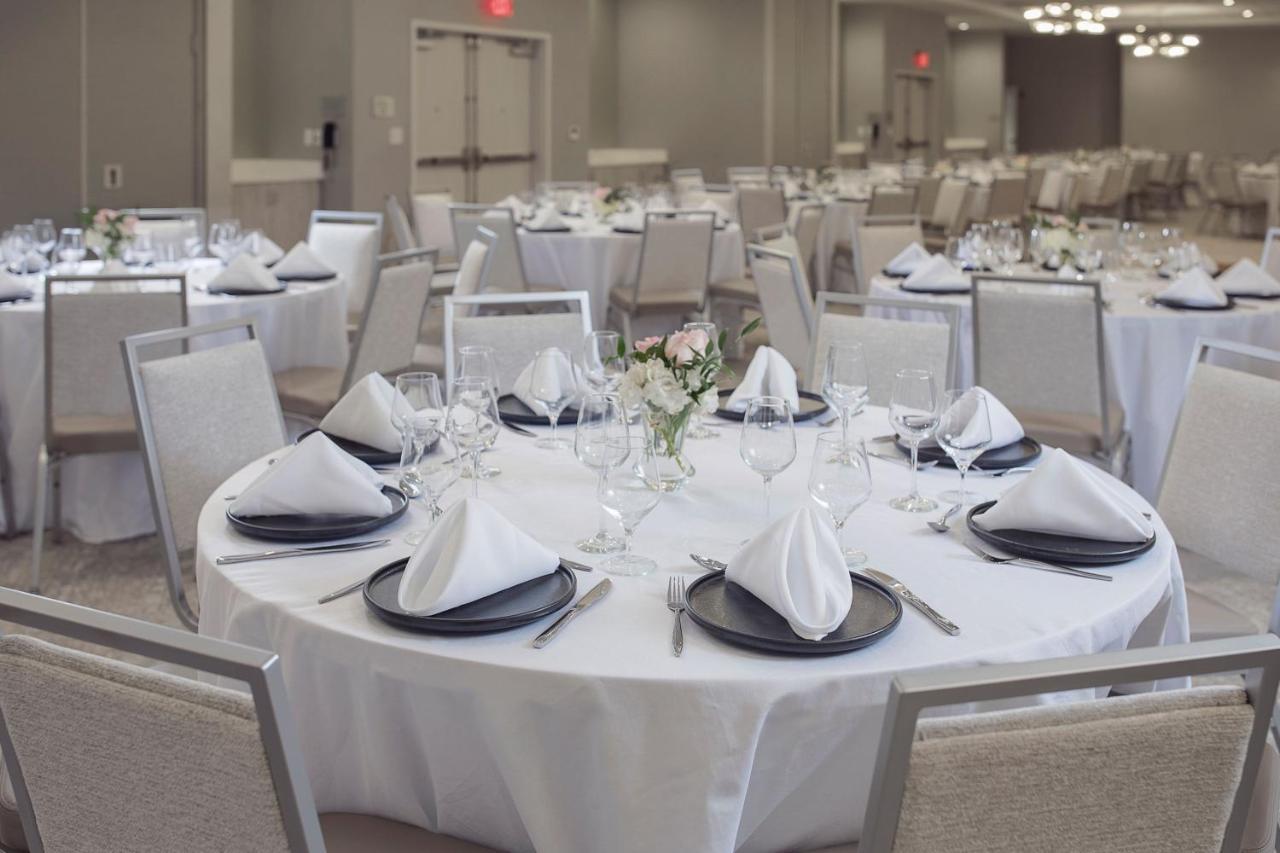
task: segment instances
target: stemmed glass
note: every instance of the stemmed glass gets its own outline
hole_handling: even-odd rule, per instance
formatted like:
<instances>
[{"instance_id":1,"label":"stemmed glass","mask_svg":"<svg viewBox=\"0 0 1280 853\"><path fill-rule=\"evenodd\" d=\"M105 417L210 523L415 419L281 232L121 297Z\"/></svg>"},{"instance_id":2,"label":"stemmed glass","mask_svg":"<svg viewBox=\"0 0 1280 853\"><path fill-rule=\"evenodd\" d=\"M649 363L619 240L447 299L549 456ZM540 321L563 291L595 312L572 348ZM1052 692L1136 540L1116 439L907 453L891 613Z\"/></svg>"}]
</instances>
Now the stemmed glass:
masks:
<instances>
[{"instance_id":1,"label":"stemmed glass","mask_svg":"<svg viewBox=\"0 0 1280 853\"><path fill-rule=\"evenodd\" d=\"M50 253L55 246L58 234L51 219L40 218L33 221L34 238L37 250L45 257L49 257Z\"/></svg>"},{"instance_id":2,"label":"stemmed glass","mask_svg":"<svg viewBox=\"0 0 1280 853\"><path fill-rule=\"evenodd\" d=\"M686 429L685 438L692 439L706 439L715 438L719 435L715 430L706 426L703 420L703 416L700 411L695 411L691 417L692 422ZM695 331L700 330L706 333L710 346L714 346L717 341L718 331L715 323L705 322L688 322L683 325L683 331Z\"/></svg>"},{"instance_id":3,"label":"stemmed glass","mask_svg":"<svg viewBox=\"0 0 1280 853\"><path fill-rule=\"evenodd\" d=\"M188 259L198 258L204 251L204 237L201 233L199 219L193 216L184 216L182 220L186 235L183 241L183 251Z\"/></svg>"},{"instance_id":4,"label":"stemmed glass","mask_svg":"<svg viewBox=\"0 0 1280 853\"><path fill-rule=\"evenodd\" d=\"M851 418L862 410L869 397L869 375L863 345L856 342L831 344L828 349L823 380L823 395L839 412L841 420L841 434L847 442Z\"/></svg>"},{"instance_id":5,"label":"stemmed glass","mask_svg":"<svg viewBox=\"0 0 1280 853\"><path fill-rule=\"evenodd\" d=\"M225 264L231 259L231 255L239 240L240 225L238 220L234 219L218 221L211 226L209 238L210 251Z\"/></svg>"},{"instance_id":6,"label":"stemmed glass","mask_svg":"<svg viewBox=\"0 0 1280 853\"><path fill-rule=\"evenodd\" d=\"M999 256L1004 266L1005 274L1011 274L1014 270L1016 264L1021 261L1024 247L1024 240L1022 231L1016 226L1011 225L1000 229Z\"/></svg>"},{"instance_id":7,"label":"stemmed glass","mask_svg":"<svg viewBox=\"0 0 1280 853\"><path fill-rule=\"evenodd\" d=\"M773 478L788 468L796 457L796 439L792 414L788 402L780 397L764 396L750 400L744 415L740 438L740 456L751 469L762 476L764 487L764 521L766 525L770 518L770 485Z\"/></svg>"},{"instance_id":8,"label":"stemmed glass","mask_svg":"<svg viewBox=\"0 0 1280 853\"><path fill-rule=\"evenodd\" d=\"M991 445L993 438L986 397L978 389L960 390L953 389L945 392L941 404L941 412L935 432L935 437L939 445L953 461L960 473L960 489L943 492L940 497L949 503L964 505L969 504L971 496L965 490L965 476L970 466Z\"/></svg>"},{"instance_id":9,"label":"stemmed glass","mask_svg":"<svg viewBox=\"0 0 1280 853\"><path fill-rule=\"evenodd\" d=\"M826 432L817 437L808 484L811 497L830 514L837 533L846 565L857 566L866 562L868 556L862 551L846 547L843 541L844 528L848 519L855 510L868 500L871 494L872 484L869 461L864 440L860 436L846 441L838 433Z\"/></svg>"},{"instance_id":10,"label":"stemmed glass","mask_svg":"<svg viewBox=\"0 0 1280 853\"><path fill-rule=\"evenodd\" d=\"M663 493L655 486L660 476L659 461L653 446L641 436L628 435L611 439L614 451L622 461L606 473L604 483L599 492L600 503L607 513L617 520L624 530L623 551L600 564L602 570L612 574L634 576L647 575L658 567L652 559L633 554L631 549L634 532L640 522L657 506Z\"/></svg>"},{"instance_id":11,"label":"stemmed glass","mask_svg":"<svg viewBox=\"0 0 1280 853\"><path fill-rule=\"evenodd\" d=\"M889 410L890 423L899 436L907 440L911 448L911 494L891 500L889 505L896 509L909 512L925 512L937 508L937 501L921 496L918 489L918 451L920 443L931 434L938 421L937 394L933 374L929 370L904 369L896 372Z\"/></svg>"},{"instance_id":12,"label":"stemmed glass","mask_svg":"<svg viewBox=\"0 0 1280 853\"><path fill-rule=\"evenodd\" d=\"M84 257L85 253L82 228L62 228L55 247L55 256L65 269L73 271Z\"/></svg>"},{"instance_id":13,"label":"stemmed glass","mask_svg":"<svg viewBox=\"0 0 1280 853\"><path fill-rule=\"evenodd\" d=\"M1103 254L1102 244L1098 235L1083 234L1080 238L1074 252L1077 270L1086 276L1095 272L1101 267Z\"/></svg>"},{"instance_id":14,"label":"stemmed glass","mask_svg":"<svg viewBox=\"0 0 1280 853\"><path fill-rule=\"evenodd\" d=\"M495 400L500 396L493 348L485 345L469 345L458 348L459 362L457 376L486 379ZM490 479L502 473L500 467L488 465L481 461L478 470L481 479ZM468 478L472 477L472 470L469 466L461 472L463 477Z\"/></svg>"},{"instance_id":15,"label":"stemmed glass","mask_svg":"<svg viewBox=\"0 0 1280 853\"><path fill-rule=\"evenodd\" d=\"M422 495L421 485L417 478L417 466L427 447L439 433L444 410L438 376L430 372L409 372L397 375L390 416L392 424L401 434L400 486L411 498Z\"/></svg>"},{"instance_id":16,"label":"stemmed glass","mask_svg":"<svg viewBox=\"0 0 1280 853\"><path fill-rule=\"evenodd\" d=\"M597 498L603 490L607 471L625 461L627 448L615 440L629 436L626 413L619 397L613 394L587 394L582 401L575 433L574 450L579 461L597 474ZM613 553L622 549L622 541L609 534L602 513L596 534L575 543L578 549L587 553L604 554Z\"/></svg>"},{"instance_id":17,"label":"stemmed glass","mask_svg":"<svg viewBox=\"0 0 1280 853\"><path fill-rule=\"evenodd\" d=\"M626 357L619 355L620 334L613 331L592 331L586 335L583 345L582 362L583 379L590 391L597 393L613 393L617 388L627 369Z\"/></svg>"},{"instance_id":18,"label":"stemmed glass","mask_svg":"<svg viewBox=\"0 0 1280 853\"><path fill-rule=\"evenodd\" d=\"M563 411L577 394L577 382L573 363L565 351L557 347L551 347L539 351L535 356L531 374L530 392L533 398L544 408L551 427L551 435L537 438L535 446L545 449L560 449L569 447L568 442L557 437L558 422Z\"/></svg>"},{"instance_id":19,"label":"stemmed glass","mask_svg":"<svg viewBox=\"0 0 1280 853\"><path fill-rule=\"evenodd\" d=\"M477 377L460 377L451 384L446 420L445 432L460 451L469 454L471 464L472 494L478 497L480 453L495 442L499 428L499 419L496 402L491 386L486 379Z\"/></svg>"},{"instance_id":20,"label":"stemmed glass","mask_svg":"<svg viewBox=\"0 0 1280 853\"><path fill-rule=\"evenodd\" d=\"M150 232L142 231L134 234L127 247L131 262L140 269L144 268L154 260L155 254L153 236Z\"/></svg>"},{"instance_id":21,"label":"stemmed glass","mask_svg":"<svg viewBox=\"0 0 1280 853\"><path fill-rule=\"evenodd\" d=\"M7 254L16 267L14 271L20 274L39 272L40 266L38 262L34 264L32 256L35 251L35 244L34 227L30 225L15 225L10 234L10 241Z\"/></svg>"},{"instance_id":22,"label":"stemmed glass","mask_svg":"<svg viewBox=\"0 0 1280 853\"><path fill-rule=\"evenodd\" d=\"M456 446L446 437L440 437L435 453L421 456L415 467L416 478L427 501L427 508L433 523L444 513L438 502L443 495L460 478L461 464L459 452ZM420 544L426 538L427 530L414 530L405 536L405 542L413 546Z\"/></svg>"}]
</instances>

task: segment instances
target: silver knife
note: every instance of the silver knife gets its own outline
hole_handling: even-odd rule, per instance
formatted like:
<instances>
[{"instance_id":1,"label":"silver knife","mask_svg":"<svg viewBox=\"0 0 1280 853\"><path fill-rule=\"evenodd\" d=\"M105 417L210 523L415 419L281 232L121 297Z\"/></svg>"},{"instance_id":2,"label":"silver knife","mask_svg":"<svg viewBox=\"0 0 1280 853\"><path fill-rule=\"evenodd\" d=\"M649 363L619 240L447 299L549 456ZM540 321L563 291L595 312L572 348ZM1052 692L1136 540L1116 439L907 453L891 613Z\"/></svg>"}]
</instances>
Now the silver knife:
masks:
<instances>
[{"instance_id":1,"label":"silver knife","mask_svg":"<svg viewBox=\"0 0 1280 853\"><path fill-rule=\"evenodd\" d=\"M947 633L954 636L960 632L959 627L939 613L915 594L902 583L890 575L872 568L866 568L865 573L884 583L902 598L930 619L940 628Z\"/></svg>"},{"instance_id":2,"label":"silver knife","mask_svg":"<svg viewBox=\"0 0 1280 853\"><path fill-rule=\"evenodd\" d=\"M500 419L503 426L516 433L529 437L536 437L536 433L508 421L504 419Z\"/></svg>"},{"instance_id":3,"label":"silver knife","mask_svg":"<svg viewBox=\"0 0 1280 853\"><path fill-rule=\"evenodd\" d=\"M254 553L218 556L215 564L222 565L289 557L363 550L382 546L389 543L391 539L380 539L327 545L306 546L284 549L277 549Z\"/></svg>"},{"instance_id":4,"label":"silver knife","mask_svg":"<svg viewBox=\"0 0 1280 853\"><path fill-rule=\"evenodd\" d=\"M580 598L578 602L558 619L545 631L536 637L532 644L534 648L542 648L558 635L560 631L580 613L605 597L611 589L613 583L608 579L604 579Z\"/></svg>"}]
</instances>

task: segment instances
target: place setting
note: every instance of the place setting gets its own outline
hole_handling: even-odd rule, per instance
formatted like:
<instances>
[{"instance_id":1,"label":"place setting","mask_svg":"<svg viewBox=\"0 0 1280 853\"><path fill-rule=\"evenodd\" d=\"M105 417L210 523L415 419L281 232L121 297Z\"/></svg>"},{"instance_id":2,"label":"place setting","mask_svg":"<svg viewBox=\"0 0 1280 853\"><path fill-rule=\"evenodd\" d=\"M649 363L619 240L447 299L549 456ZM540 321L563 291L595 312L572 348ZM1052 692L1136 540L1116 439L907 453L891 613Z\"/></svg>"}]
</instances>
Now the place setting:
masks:
<instances>
[{"instance_id":1,"label":"place setting","mask_svg":"<svg viewBox=\"0 0 1280 853\"><path fill-rule=\"evenodd\" d=\"M826 414L830 407L822 395L798 389L796 371L781 353L769 346L759 346L736 387L719 390L720 404L714 414L718 418L739 423L743 421L750 401L756 398L767 396L779 397L786 401L791 410L795 422L803 422L819 418Z\"/></svg>"}]
</instances>

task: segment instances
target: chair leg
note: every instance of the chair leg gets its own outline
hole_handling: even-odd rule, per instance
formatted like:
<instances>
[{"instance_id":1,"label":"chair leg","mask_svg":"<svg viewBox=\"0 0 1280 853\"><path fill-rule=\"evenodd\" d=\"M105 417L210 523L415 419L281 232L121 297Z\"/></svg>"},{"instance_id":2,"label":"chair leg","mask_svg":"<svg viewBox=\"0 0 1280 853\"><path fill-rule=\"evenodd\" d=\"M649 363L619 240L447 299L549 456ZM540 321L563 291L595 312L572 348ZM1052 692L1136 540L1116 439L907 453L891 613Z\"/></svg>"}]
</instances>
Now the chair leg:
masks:
<instances>
[{"instance_id":1,"label":"chair leg","mask_svg":"<svg viewBox=\"0 0 1280 853\"><path fill-rule=\"evenodd\" d=\"M48 496L49 456L46 446L42 444L39 451L38 460L32 538L33 536L33 546L30 591L37 594L40 590L40 575L41 571L46 509Z\"/></svg>"},{"instance_id":2,"label":"chair leg","mask_svg":"<svg viewBox=\"0 0 1280 853\"><path fill-rule=\"evenodd\" d=\"M629 350L634 344L634 338L632 334L631 319L630 312L619 311L618 313L621 319L622 333L625 345Z\"/></svg>"},{"instance_id":3,"label":"chair leg","mask_svg":"<svg viewBox=\"0 0 1280 853\"><path fill-rule=\"evenodd\" d=\"M52 539L55 544L61 545L63 541L62 498L61 469L61 457L54 457L49 462L52 484Z\"/></svg>"}]
</instances>

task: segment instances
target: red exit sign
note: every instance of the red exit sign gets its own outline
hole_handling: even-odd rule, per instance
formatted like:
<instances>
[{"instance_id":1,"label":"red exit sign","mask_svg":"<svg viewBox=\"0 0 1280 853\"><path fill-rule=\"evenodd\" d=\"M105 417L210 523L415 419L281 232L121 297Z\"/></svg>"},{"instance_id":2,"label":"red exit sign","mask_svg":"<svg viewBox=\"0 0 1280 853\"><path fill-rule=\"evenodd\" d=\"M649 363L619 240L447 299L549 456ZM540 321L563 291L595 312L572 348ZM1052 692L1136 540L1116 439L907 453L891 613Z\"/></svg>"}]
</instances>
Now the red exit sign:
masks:
<instances>
[{"instance_id":1,"label":"red exit sign","mask_svg":"<svg viewBox=\"0 0 1280 853\"><path fill-rule=\"evenodd\" d=\"M484 14L491 17L500 18L511 18L514 14L514 0L480 0L481 9Z\"/></svg>"},{"instance_id":2,"label":"red exit sign","mask_svg":"<svg viewBox=\"0 0 1280 853\"><path fill-rule=\"evenodd\" d=\"M913 53L913 64L916 69L926 70L930 67L931 59L929 51L918 50Z\"/></svg>"}]
</instances>

